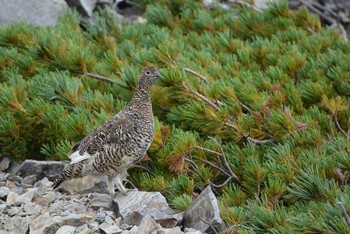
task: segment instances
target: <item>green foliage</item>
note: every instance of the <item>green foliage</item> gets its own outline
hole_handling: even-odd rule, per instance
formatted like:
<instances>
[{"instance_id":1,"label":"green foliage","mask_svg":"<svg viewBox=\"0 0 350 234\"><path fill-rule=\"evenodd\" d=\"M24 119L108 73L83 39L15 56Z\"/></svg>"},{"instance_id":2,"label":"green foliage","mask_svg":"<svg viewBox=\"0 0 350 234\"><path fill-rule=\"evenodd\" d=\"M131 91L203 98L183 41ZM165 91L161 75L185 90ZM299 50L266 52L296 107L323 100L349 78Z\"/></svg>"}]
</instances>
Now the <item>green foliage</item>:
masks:
<instances>
[{"instance_id":1,"label":"green foliage","mask_svg":"<svg viewBox=\"0 0 350 234\"><path fill-rule=\"evenodd\" d=\"M350 188L348 183L350 172L350 98L350 45L342 40L338 33L328 28L321 28L319 19L303 8L297 11L290 11L285 0L258 13L247 7L223 9L219 4L209 10L201 1L167 0L155 1L144 0L131 2L145 9L146 24L130 24L118 22L108 9L100 9L95 15L95 24L86 23L81 30L79 15L73 11L64 12L55 28L38 28L24 23L0 28L0 157L9 156L14 160L22 160L27 158L65 160L73 145L123 108L131 99L141 67L152 66L159 67L163 77L152 90L152 103L156 117L155 138L148 152L148 158L130 171L130 180L141 190L162 191L174 209L184 210L202 188L211 185L219 200L221 217L239 233L350 233L349 228L339 202L350 212ZM113 84L92 78L88 73L98 74L111 78Z\"/></svg>"}]
</instances>

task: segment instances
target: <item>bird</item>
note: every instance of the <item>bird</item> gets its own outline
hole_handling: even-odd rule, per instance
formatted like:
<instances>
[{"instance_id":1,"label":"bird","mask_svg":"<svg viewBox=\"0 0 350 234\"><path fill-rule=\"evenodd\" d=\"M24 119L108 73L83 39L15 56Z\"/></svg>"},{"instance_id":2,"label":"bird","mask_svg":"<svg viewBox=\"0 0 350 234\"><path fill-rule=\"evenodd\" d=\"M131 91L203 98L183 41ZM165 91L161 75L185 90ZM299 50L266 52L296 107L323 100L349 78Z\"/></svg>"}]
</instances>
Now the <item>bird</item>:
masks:
<instances>
[{"instance_id":1,"label":"bird","mask_svg":"<svg viewBox=\"0 0 350 234\"><path fill-rule=\"evenodd\" d=\"M110 195L115 195L115 185L122 194L127 194L127 189L122 185L128 175L127 170L145 155L153 140L155 131L154 126L154 117L151 100L151 88L154 83L162 77L158 70L152 66L144 69L138 78L138 82L131 100L122 110L110 119L103 123L74 146L68 155L71 161L55 179L52 186L54 189L60 186L63 181L75 178L81 178L88 175L97 176L107 176L107 190Z\"/></svg>"}]
</instances>

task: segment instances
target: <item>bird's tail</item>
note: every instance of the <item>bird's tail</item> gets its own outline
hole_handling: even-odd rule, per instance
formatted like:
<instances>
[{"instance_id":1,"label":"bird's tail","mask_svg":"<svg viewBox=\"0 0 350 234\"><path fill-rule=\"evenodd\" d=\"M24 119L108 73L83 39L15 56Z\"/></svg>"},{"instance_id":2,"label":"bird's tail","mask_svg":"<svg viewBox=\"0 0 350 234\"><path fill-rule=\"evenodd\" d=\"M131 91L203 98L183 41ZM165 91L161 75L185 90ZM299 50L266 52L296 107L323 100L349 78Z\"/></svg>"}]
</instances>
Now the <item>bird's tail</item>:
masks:
<instances>
[{"instance_id":1,"label":"bird's tail","mask_svg":"<svg viewBox=\"0 0 350 234\"><path fill-rule=\"evenodd\" d=\"M63 174L58 175L53 182L52 188L55 189L60 186L61 183L68 179L65 175L65 173L61 173Z\"/></svg>"}]
</instances>

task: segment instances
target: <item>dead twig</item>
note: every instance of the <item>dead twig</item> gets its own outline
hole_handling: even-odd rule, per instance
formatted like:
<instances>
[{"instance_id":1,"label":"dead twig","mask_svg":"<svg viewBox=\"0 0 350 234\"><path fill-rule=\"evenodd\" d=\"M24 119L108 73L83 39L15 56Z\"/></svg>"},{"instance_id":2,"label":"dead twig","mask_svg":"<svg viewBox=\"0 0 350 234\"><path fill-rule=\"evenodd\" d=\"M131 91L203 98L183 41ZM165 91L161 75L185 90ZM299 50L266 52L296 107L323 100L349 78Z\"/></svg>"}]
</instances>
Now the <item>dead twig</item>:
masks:
<instances>
[{"instance_id":1,"label":"dead twig","mask_svg":"<svg viewBox=\"0 0 350 234\"><path fill-rule=\"evenodd\" d=\"M339 206L345 218L346 222L350 228L350 218L348 213L343 203L339 201L339 202L336 203L339 205Z\"/></svg>"},{"instance_id":2,"label":"dead twig","mask_svg":"<svg viewBox=\"0 0 350 234\"><path fill-rule=\"evenodd\" d=\"M346 138L347 136L347 134L340 125L338 121L337 115L337 111L334 115L334 119L337 127Z\"/></svg>"},{"instance_id":3,"label":"dead twig","mask_svg":"<svg viewBox=\"0 0 350 234\"><path fill-rule=\"evenodd\" d=\"M197 72L194 71L186 67L182 67L183 70L191 74L196 76L201 79L201 80L206 82L207 83L208 83L208 79L202 75Z\"/></svg>"},{"instance_id":4,"label":"dead twig","mask_svg":"<svg viewBox=\"0 0 350 234\"><path fill-rule=\"evenodd\" d=\"M203 100L206 103L212 107L216 110L219 111L219 107L207 98L201 94L193 90L188 86L187 85L184 81L182 84L182 85L185 89L188 92Z\"/></svg>"},{"instance_id":5,"label":"dead twig","mask_svg":"<svg viewBox=\"0 0 350 234\"><path fill-rule=\"evenodd\" d=\"M299 2L302 4L303 4L309 8L310 10L311 11L317 14L323 19L326 21L328 22L326 23L333 24L337 22L334 20L330 17L329 17L320 10L316 8L313 4L305 0L296 0Z\"/></svg>"},{"instance_id":6,"label":"dead twig","mask_svg":"<svg viewBox=\"0 0 350 234\"><path fill-rule=\"evenodd\" d=\"M229 164L225 155L222 147L221 146L214 138L210 137L208 138L210 139L219 147L221 152L220 156L223 158L225 165L226 168L229 172L231 177L237 181L239 183L241 183L240 179L238 177L232 170L229 165Z\"/></svg>"},{"instance_id":7,"label":"dead twig","mask_svg":"<svg viewBox=\"0 0 350 234\"><path fill-rule=\"evenodd\" d=\"M89 73L82 73L82 75L93 78L100 80L109 82L110 83L115 83L115 81L110 78L103 76L95 74Z\"/></svg>"}]
</instances>

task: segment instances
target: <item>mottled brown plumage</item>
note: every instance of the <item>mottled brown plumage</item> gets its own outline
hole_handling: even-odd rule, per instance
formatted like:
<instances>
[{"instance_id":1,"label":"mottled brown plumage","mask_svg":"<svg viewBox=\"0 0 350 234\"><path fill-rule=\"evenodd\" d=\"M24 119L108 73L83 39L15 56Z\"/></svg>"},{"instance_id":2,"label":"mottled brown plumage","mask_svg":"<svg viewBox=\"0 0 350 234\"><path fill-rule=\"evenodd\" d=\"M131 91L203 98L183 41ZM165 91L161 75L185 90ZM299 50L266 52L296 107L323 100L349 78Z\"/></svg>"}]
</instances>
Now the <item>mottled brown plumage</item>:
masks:
<instances>
[{"instance_id":1,"label":"mottled brown plumage","mask_svg":"<svg viewBox=\"0 0 350 234\"><path fill-rule=\"evenodd\" d=\"M108 190L110 194L114 194L114 182L121 193L126 193L126 189L122 183L125 179L127 175L127 169L144 156L152 141L154 136L154 119L151 102L150 93L151 86L161 77L160 73L154 68L146 68L141 74L132 100L116 115L102 124L91 133L74 146L69 156L72 161L64 169L62 173L55 179L53 187L56 188L64 181L68 179L77 178L89 175L108 175Z\"/></svg>"}]
</instances>

